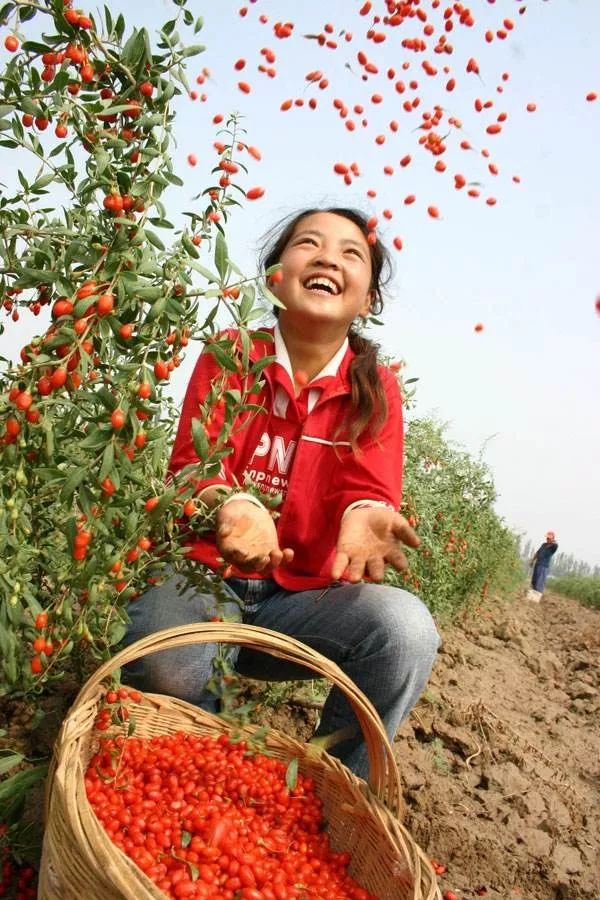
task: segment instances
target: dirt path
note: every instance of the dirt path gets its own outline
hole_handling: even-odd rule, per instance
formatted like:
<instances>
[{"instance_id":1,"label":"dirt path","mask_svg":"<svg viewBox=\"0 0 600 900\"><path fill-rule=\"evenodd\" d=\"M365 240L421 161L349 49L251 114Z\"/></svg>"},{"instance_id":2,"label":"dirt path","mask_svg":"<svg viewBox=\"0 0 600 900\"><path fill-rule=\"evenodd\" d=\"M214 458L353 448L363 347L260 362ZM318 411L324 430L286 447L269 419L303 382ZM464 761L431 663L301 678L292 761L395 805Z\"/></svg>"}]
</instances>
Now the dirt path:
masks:
<instances>
[{"instance_id":1,"label":"dirt path","mask_svg":"<svg viewBox=\"0 0 600 900\"><path fill-rule=\"evenodd\" d=\"M522 599L508 606L481 610L476 618L445 630L443 645L427 691L397 737L396 749L409 807L407 825L427 854L448 866L440 882L443 889L452 889L458 897L517 898L532 900L598 900L600 896L600 700L599 680L600 614L563 597L547 594L540 605Z\"/></svg>"}]
</instances>

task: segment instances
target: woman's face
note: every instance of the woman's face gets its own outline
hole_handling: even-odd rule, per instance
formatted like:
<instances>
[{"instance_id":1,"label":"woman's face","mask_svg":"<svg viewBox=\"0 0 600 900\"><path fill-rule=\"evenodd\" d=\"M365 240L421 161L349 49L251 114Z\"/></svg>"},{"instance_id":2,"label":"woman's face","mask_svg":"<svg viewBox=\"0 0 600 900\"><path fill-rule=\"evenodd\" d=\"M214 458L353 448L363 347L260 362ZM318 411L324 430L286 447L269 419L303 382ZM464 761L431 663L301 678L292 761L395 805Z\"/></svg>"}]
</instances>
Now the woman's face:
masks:
<instances>
[{"instance_id":1,"label":"woman's face","mask_svg":"<svg viewBox=\"0 0 600 900\"><path fill-rule=\"evenodd\" d=\"M320 326L326 330L328 337L343 339L355 318L368 314L373 294L371 288L372 267L369 246L360 228L352 221L334 213L318 212L307 216L298 222L281 256L282 279L272 290L285 306L279 313L279 320L282 327L302 328Z\"/></svg>"}]
</instances>

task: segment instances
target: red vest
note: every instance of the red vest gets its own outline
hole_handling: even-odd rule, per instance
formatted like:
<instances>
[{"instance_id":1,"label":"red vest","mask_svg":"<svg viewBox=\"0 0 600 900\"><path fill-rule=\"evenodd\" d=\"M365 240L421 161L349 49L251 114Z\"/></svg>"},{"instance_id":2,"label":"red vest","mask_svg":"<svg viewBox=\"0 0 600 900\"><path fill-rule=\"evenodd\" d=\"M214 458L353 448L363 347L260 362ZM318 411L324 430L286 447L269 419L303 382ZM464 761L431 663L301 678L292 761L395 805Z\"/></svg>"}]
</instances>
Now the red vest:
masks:
<instances>
[{"instance_id":1,"label":"red vest","mask_svg":"<svg viewBox=\"0 0 600 900\"><path fill-rule=\"evenodd\" d=\"M277 363L271 363L263 371L264 388L251 400L265 409L242 413L234 425L227 446L233 451L223 459L220 474L198 482L198 490L213 484L233 485L251 482L263 492L284 496L276 523L280 546L294 548L294 559L289 565L277 567L272 576L282 587L292 590L326 587L331 581L330 573L343 512L354 501L366 499L382 501L398 509L401 497L403 442L402 407L399 386L393 374L384 366L378 366L388 405L386 422L374 439L364 433L359 440L360 453L352 452L344 424L351 406L351 387L347 371L355 354L349 347L336 374L310 383L310 387L322 386L322 392L311 412L307 414L303 396L307 389L296 399L289 374ZM205 403L209 390L223 378L223 389L241 389L243 378L231 372L223 373L214 356L205 349L197 363L187 389L169 468L173 473L198 460L191 436L191 420L200 416L200 405ZM214 569L220 568L213 532L192 540L189 556ZM274 354L274 342L255 338L250 355L251 362ZM217 403L211 414L210 438L214 439L220 433L224 412ZM274 403L278 385L287 395L287 403ZM237 332L229 331L226 335L235 340Z\"/></svg>"}]
</instances>

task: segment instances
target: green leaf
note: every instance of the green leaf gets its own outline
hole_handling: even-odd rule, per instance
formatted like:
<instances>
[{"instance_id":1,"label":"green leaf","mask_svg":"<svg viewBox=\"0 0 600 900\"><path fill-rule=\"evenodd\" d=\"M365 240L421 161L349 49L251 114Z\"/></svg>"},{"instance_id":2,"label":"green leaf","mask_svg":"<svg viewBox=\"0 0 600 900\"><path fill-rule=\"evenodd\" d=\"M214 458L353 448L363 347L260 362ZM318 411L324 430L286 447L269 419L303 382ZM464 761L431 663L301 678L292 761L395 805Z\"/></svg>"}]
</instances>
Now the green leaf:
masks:
<instances>
[{"instance_id":1,"label":"green leaf","mask_svg":"<svg viewBox=\"0 0 600 900\"><path fill-rule=\"evenodd\" d=\"M222 281L226 279L228 268L228 252L225 240L221 232L217 232L215 244L215 250L214 257L215 265Z\"/></svg>"},{"instance_id":2,"label":"green leaf","mask_svg":"<svg viewBox=\"0 0 600 900\"><path fill-rule=\"evenodd\" d=\"M174 225L166 219L161 217L153 217L148 220L156 227L171 229L173 229Z\"/></svg>"},{"instance_id":3,"label":"green leaf","mask_svg":"<svg viewBox=\"0 0 600 900\"><path fill-rule=\"evenodd\" d=\"M5 25L7 24L7 19L10 13L14 10L15 6L15 2L9 2L0 7L0 24Z\"/></svg>"},{"instance_id":4,"label":"green leaf","mask_svg":"<svg viewBox=\"0 0 600 900\"><path fill-rule=\"evenodd\" d=\"M67 541L69 553L72 554L74 546L74 540L77 533L77 522L75 516L71 516L67 521L64 530Z\"/></svg>"},{"instance_id":5,"label":"green leaf","mask_svg":"<svg viewBox=\"0 0 600 900\"><path fill-rule=\"evenodd\" d=\"M98 477L101 482L110 472L111 474L114 464L114 444L112 440L106 445L102 458L102 463Z\"/></svg>"},{"instance_id":6,"label":"green leaf","mask_svg":"<svg viewBox=\"0 0 600 900\"><path fill-rule=\"evenodd\" d=\"M115 24L115 32L117 36L119 41L122 39L125 28L125 21L123 15L120 13Z\"/></svg>"},{"instance_id":7,"label":"green leaf","mask_svg":"<svg viewBox=\"0 0 600 900\"><path fill-rule=\"evenodd\" d=\"M78 494L78 501L82 511L90 518L93 518L92 508L95 504L96 498L95 496L86 484L82 484Z\"/></svg>"},{"instance_id":8,"label":"green leaf","mask_svg":"<svg viewBox=\"0 0 600 900\"><path fill-rule=\"evenodd\" d=\"M165 172L165 177L169 183L173 184L177 186L184 186L184 181L180 177L171 172Z\"/></svg>"},{"instance_id":9,"label":"green leaf","mask_svg":"<svg viewBox=\"0 0 600 900\"><path fill-rule=\"evenodd\" d=\"M143 232L149 243L151 244L160 251L165 251L165 246L156 233L146 228Z\"/></svg>"},{"instance_id":10,"label":"green leaf","mask_svg":"<svg viewBox=\"0 0 600 900\"><path fill-rule=\"evenodd\" d=\"M168 300L167 296L163 296L155 302L154 302L149 311L146 317L146 322L150 322L153 321L162 315L165 310Z\"/></svg>"},{"instance_id":11,"label":"green leaf","mask_svg":"<svg viewBox=\"0 0 600 900\"><path fill-rule=\"evenodd\" d=\"M217 314L219 307L218 305L214 305L208 314L201 326L200 330L204 332L211 327Z\"/></svg>"},{"instance_id":12,"label":"green leaf","mask_svg":"<svg viewBox=\"0 0 600 900\"><path fill-rule=\"evenodd\" d=\"M171 99L174 95L176 90L174 84L170 81L165 84L163 88L160 96L162 100L167 101Z\"/></svg>"},{"instance_id":13,"label":"green leaf","mask_svg":"<svg viewBox=\"0 0 600 900\"><path fill-rule=\"evenodd\" d=\"M187 848L190 844L192 838L192 834L186 830L182 830L181 835L181 845L183 849Z\"/></svg>"},{"instance_id":14,"label":"green leaf","mask_svg":"<svg viewBox=\"0 0 600 900\"><path fill-rule=\"evenodd\" d=\"M23 276L27 278L27 280L32 282L32 287L40 283L54 283L58 277L57 273L46 270L30 268L31 267L23 267L22 272ZM28 283L26 286L30 286Z\"/></svg>"},{"instance_id":15,"label":"green leaf","mask_svg":"<svg viewBox=\"0 0 600 900\"><path fill-rule=\"evenodd\" d=\"M185 58L201 54L201 53L205 52L206 48L204 45L191 45L183 48L182 56Z\"/></svg>"},{"instance_id":16,"label":"green leaf","mask_svg":"<svg viewBox=\"0 0 600 900\"><path fill-rule=\"evenodd\" d=\"M153 183L157 184L162 187L167 187L169 182L165 177L160 174L155 172L150 176L149 180Z\"/></svg>"},{"instance_id":17,"label":"green leaf","mask_svg":"<svg viewBox=\"0 0 600 900\"><path fill-rule=\"evenodd\" d=\"M80 444L79 447L87 449L98 449L106 444L108 433L107 435L107 430L103 430L97 427L92 430Z\"/></svg>"},{"instance_id":18,"label":"green leaf","mask_svg":"<svg viewBox=\"0 0 600 900\"><path fill-rule=\"evenodd\" d=\"M269 365L276 360L276 356L267 356L258 360L250 367L249 372L254 375L259 374Z\"/></svg>"},{"instance_id":19,"label":"green leaf","mask_svg":"<svg viewBox=\"0 0 600 900\"><path fill-rule=\"evenodd\" d=\"M87 471L85 467L77 467L70 472L66 479L60 494L60 501L65 504L70 503L75 490L79 485L85 476Z\"/></svg>"},{"instance_id":20,"label":"green leaf","mask_svg":"<svg viewBox=\"0 0 600 900\"><path fill-rule=\"evenodd\" d=\"M264 275L267 277L282 269L282 264L279 262L268 267L265 271Z\"/></svg>"},{"instance_id":21,"label":"green leaf","mask_svg":"<svg viewBox=\"0 0 600 900\"><path fill-rule=\"evenodd\" d=\"M103 105L101 110L97 110L98 114L116 114L124 112L129 109L131 104L121 102L117 104L112 104L108 101L103 104Z\"/></svg>"},{"instance_id":22,"label":"green leaf","mask_svg":"<svg viewBox=\"0 0 600 900\"><path fill-rule=\"evenodd\" d=\"M103 404L108 411L111 412L117 407L117 401L113 394L104 386L96 392L96 396L100 399Z\"/></svg>"},{"instance_id":23,"label":"green leaf","mask_svg":"<svg viewBox=\"0 0 600 900\"><path fill-rule=\"evenodd\" d=\"M27 8L29 7L20 7L18 10L18 14L20 22L24 22L30 20L36 15L36 11L35 7Z\"/></svg>"},{"instance_id":24,"label":"green leaf","mask_svg":"<svg viewBox=\"0 0 600 900\"><path fill-rule=\"evenodd\" d=\"M298 771L298 767L299 761L297 757L294 757L290 762L286 770L285 782L288 789L291 790L295 789L297 785Z\"/></svg>"},{"instance_id":25,"label":"green leaf","mask_svg":"<svg viewBox=\"0 0 600 900\"><path fill-rule=\"evenodd\" d=\"M148 285L137 288L134 288L131 293L135 296L147 302L154 302L164 296L164 287L157 285Z\"/></svg>"},{"instance_id":26,"label":"green leaf","mask_svg":"<svg viewBox=\"0 0 600 900\"><path fill-rule=\"evenodd\" d=\"M28 97L23 97L20 102L21 110L25 113L35 116L43 116L43 111L41 107Z\"/></svg>"},{"instance_id":27,"label":"green leaf","mask_svg":"<svg viewBox=\"0 0 600 900\"><path fill-rule=\"evenodd\" d=\"M273 305L282 309L286 308L284 304L273 294L267 286L264 283L260 285L260 291L263 297L267 300Z\"/></svg>"},{"instance_id":28,"label":"green leaf","mask_svg":"<svg viewBox=\"0 0 600 900\"><path fill-rule=\"evenodd\" d=\"M204 21L202 17L198 17L194 25L194 34L198 33L202 28L204 24Z\"/></svg>"},{"instance_id":29,"label":"green leaf","mask_svg":"<svg viewBox=\"0 0 600 900\"><path fill-rule=\"evenodd\" d=\"M56 75L52 83L53 91L57 93L63 90L70 81L70 76L68 70L61 69Z\"/></svg>"},{"instance_id":30,"label":"green leaf","mask_svg":"<svg viewBox=\"0 0 600 900\"><path fill-rule=\"evenodd\" d=\"M192 261L189 264L192 268L204 277L210 283L218 284L219 282L217 275L212 272L201 264Z\"/></svg>"},{"instance_id":31,"label":"green leaf","mask_svg":"<svg viewBox=\"0 0 600 900\"><path fill-rule=\"evenodd\" d=\"M31 787L46 777L48 768L47 763L19 772L0 782L0 805L4 822L14 821L19 815L23 808L26 794Z\"/></svg>"},{"instance_id":32,"label":"green leaf","mask_svg":"<svg viewBox=\"0 0 600 900\"><path fill-rule=\"evenodd\" d=\"M155 521L161 519L162 515L171 504L175 496L175 489L172 488L165 491L160 497L159 503L156 506L151 512L147 514L150 519Z\"/></svg>"},{"instance_id":33,"label":"green leaf","mask_svg":"<svg viewBox=\"0 0 600 900\"><path fill-rule=\"evenodd\" d=\"M62 471L56 467L38 467L34 469L34 476L45 482L56 480L61 480L63 475Z\"/></svg>"},{"instance_id":34,"label":"green leaf","mask_svg":"<svg viewBox=\"0 0 600 900\"><path fill-rule=\"evenodd\" d=\"M242 296L238 306L238 321L241 323L245 322L248 318L254 305L255 299L255 293L253 287L249 285L244 285L242 289Z\"/></svg>"},{"instance_id":35,"label":"green leaf","mask_svg":"<svg viewBox=\"0 0 600 900\"><path fill-rule=\"evenodd\" d=\"M32 40L23 42L22 47L24 51L38 54L42 54L47 53L49 48L46 44L40 43Z\"/></svg>"},{"instance_id":36,"label":"green leaf","mask_svg":"<svg viewBox=\"0 0 600 900\"><path fill-rule=\"evenodd\" d=\"M20 753L8 750L3 748L0 752L0 754L8 754L6 755L0 755L0 776L4 775L13 768L19 764L26 758Z\"/></svg>"},{"instance_id":37,"label":"green leaf","mask_svg":"<svg viewBox=\"0 0 600 900\"><path fill-rule=\"evenodd\" d=\"M234 361L221 346L215 344L206 348L207 352L212 353L221 367L233 372L237 372L237 365Z\"/></svg>"},{"instance_id":38,"label":"green leaf","mask_svg":"<svg viewBox=\"0 0 600 900\"><path fill-rule=\"evenodd\" d=\"M191 423L192 429L192 435L194 447L199 460L203 461L209 456L209 446L203 423L197 418L193 418Z\"/></svg>"},{"instance_id":39,"label":"green leaf","mask_svg":"<svg viewBox=\"0 0 600 900\"><path fill-rule=\"evenodd\" d=\"M146 41L147 37L144 29L139 30L135 29L126 42L121 53L121 60L123 64L135 69L142 63L146 62Z\"/></svg>"},{"instance_id":40,"label":"green leaf","mask_svg":"<svg viewBox=\"0 0 600 900\"><path fill-rule=\"evenodd\" d=\"M31 185L30 190L35 191L42 189L50 184L56 179L56 175L53 173L47 173L39 178Z\"/></svg>"},{"instance_id":41,"label":"green leaf","mask_svg":"<svg viewBox=\"0 0 600 900\"><path fill-rule=\"evenodd\" d=\"M102 174L110 164L110 157L108 153L102 148L98 148L94 154L96 162L96 172L99 177Z\"/></svg>"},{"instance_id":42,"label":"green leaf","mask_svg":"<svg viewBox=\"0 0 600 900\"><path fill-rule=\"evenodd\" d=\"M199 259L199 252L185 231L182 235L182 244L184 248L189 255L195 259Z\"/></svg>"}]
</instances>

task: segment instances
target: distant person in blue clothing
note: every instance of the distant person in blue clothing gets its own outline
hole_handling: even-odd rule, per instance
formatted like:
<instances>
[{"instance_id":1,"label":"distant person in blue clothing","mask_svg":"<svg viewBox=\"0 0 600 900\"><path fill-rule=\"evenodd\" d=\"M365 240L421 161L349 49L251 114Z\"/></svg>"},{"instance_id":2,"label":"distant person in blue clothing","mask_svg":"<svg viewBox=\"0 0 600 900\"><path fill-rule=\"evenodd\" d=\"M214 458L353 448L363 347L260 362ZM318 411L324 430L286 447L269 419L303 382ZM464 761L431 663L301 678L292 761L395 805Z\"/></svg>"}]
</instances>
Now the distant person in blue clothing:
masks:
<instances>
[{"instance_id":1,"label":"distant person in blue clothing","mask_svg":"<svg viewBox=\"0 0 600 900\"><path fill-rule=\"evenodd\" d=\"M555 534L552 530L546 533L546 539L534 555L531 562L533 566L532 578L531 585L533 590L542 594L544 590L545 585L548 575L552 558L558 549L558 545L555 540Z\"/></svg>"}]
</instances>

